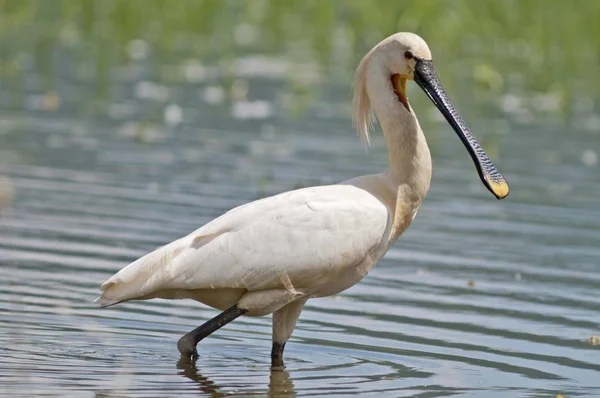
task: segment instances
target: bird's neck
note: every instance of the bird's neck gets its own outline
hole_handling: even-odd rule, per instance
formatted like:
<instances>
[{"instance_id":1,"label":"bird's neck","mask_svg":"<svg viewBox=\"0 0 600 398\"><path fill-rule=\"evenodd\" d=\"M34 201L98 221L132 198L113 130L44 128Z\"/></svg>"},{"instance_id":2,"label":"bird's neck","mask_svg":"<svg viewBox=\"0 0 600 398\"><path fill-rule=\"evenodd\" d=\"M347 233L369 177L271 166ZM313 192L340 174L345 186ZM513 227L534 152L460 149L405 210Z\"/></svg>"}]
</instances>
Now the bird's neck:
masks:
<instances>
[{"instance_id":1,"label":"bird's neck","mask_svg":"<svg viewBox=\"0 0 600 398\"><path fill-rule=\"evenodd\" d=\"M423 199L429 188L432 167L430 153L424 134L412 109L407 109L398 99L393 90L391 79L391 74L385 67L385 63L374 57L371 61L367 71L366 88L373 109L381 126L387 142L389 169L386 174L391 184L398 188L398 194L405 196L402 200L406 203L418 202L417 207Z\"/></svg>"}]
</instances>

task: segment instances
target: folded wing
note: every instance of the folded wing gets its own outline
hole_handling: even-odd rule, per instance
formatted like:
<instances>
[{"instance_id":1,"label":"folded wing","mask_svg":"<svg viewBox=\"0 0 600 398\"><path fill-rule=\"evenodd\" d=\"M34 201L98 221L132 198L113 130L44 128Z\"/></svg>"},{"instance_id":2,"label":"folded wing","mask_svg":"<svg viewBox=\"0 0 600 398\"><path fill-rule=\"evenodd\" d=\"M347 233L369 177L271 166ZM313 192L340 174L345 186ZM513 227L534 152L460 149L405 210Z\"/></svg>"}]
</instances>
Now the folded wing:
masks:
<instances>
[{"instance_id":1,"label":"folded wing","mask_svg":"<svg viewBox=\"0 0 600 398\"><path fill-rule=\"evenodd\" d=\"M366 191L351 185L335 185L300 189L260 200L235 208L187 236L158 249L127 266L103 284L100 304L105 306L150 295L155 291L181 289L197 289L242 288L249 291L292 287L306 289L336 277L345 268L358 263L381 243L388 223L388 211L382 203Z\"/></svg>"}]
</instances>

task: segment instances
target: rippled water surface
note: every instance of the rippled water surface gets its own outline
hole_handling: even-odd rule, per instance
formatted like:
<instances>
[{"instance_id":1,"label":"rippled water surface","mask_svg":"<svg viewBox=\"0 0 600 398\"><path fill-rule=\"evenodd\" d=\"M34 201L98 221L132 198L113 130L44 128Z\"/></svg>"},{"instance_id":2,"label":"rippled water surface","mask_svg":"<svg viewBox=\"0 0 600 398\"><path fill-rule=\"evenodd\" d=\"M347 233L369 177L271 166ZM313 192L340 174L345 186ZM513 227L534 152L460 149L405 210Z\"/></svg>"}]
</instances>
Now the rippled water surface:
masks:
<instances>
[{"instance_id":1,"label":"rippled water surface","mask_svg":"<svg viewBox=\"0 0 600 398\"><path fill-rule=\"evenodd\" d=\"M101 311L92 303L102 282L126 264L158 246L186 234L238 204L296 187L334 182L386 168L384 141L378 133L367 154L351 131L347 107L349 89L331 88L332 100L316 103L299 119L283 118L279 108L279 79L249 78L251 100L209 104L220 93L208 84L167 87L177 93L178 105L160 104L157 121L137 123L154 108L144 93L153 91L152 84L123 82L106 116L83 116L72 110L79 97L61 92L61 112L43 110L52 98L35 99L35 87L24 99L26 111L5 101L0 120L3 192L12 191L12 203L1 210L0 229L0 393L12 396L290 396L421 396L511 397L600 396L600 351L587 340L600 332L600 233L600 175L597 164L598 134L592 131L546 121L520 123L505 115L488 115L471 110L464 114L511 184L511 196L498 202L481 186L465 150L447 125L424 122L434 158L433 187L412 226L363 282L337 296L309 301L286 349L286 372L269 371L271 318L238 319L198 345L201 357L195 365L178 363L177 338L217 313L193 301L157 300L127 303ZM432 109L423 101L415 109L425 118ZM460 103L472 104L467 95Z\"/></svg>"}]
</instances>

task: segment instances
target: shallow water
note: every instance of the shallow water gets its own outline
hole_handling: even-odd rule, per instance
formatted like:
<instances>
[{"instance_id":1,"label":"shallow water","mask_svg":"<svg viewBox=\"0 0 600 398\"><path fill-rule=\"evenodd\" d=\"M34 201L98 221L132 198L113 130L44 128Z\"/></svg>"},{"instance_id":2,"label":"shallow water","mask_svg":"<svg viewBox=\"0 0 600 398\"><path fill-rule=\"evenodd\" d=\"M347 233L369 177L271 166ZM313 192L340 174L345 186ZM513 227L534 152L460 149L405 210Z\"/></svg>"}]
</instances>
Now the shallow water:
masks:
<instances>
[{"instance_id":1,"label":"shallow water","mask_svg":"<svg viewBox=\"0 0 600 398\"><path fill-rule=\"evenodd\" d=\"M447 125L424 121L434 160L433 186L415 222L365 280L337 296L309 301L286 349L286 372L269 371L270 318L238 319L200 344L201 357L195 365L180 363L175 345L177 338L217 313L192 301L136 301L100 311L93 303L100 284L117 270L152 249L192 231L235 205L296 187L334 182L385 169L384 140L376 133L373 146L366 154L351 130L347 112L348 90L330 88L331 100L314 104L301 119L286 119L278 105L281 80L248 77L251 98L262 102L207 103L207 82L168 88L178 93L178 105L170 106L147 97L160 86L123 81L105 116L82 116L73 110L79 97L62 91L60 112L45 109L32 88L20 108L3 101L0 128L5 179L11 183L12 201L0 218L0 393L12 396L267 396L449 396L484 397L600 396L600 355L588 339L600 331L599 305L600 215L597 131L541 119L523 123L507 114L469 110L466 118L511 184L512 193L505 201L496 201L479 182L464 148ZM416 112L426 120L431 106L417 99ZM143 125L135 122L155 108L160 116ZM472 103L468 96L459 97L462 104Z\"/></svg>"}]
</instances>

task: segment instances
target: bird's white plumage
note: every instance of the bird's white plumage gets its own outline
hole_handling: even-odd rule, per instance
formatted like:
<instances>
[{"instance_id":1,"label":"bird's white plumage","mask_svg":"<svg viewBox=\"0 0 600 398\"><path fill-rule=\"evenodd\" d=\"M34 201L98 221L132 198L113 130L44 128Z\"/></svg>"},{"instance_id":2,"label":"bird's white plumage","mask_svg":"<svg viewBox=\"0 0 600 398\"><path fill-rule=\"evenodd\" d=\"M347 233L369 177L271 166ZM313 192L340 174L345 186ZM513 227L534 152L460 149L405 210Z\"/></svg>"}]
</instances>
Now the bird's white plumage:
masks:
<instances>
[{"instance_id":1,"label":"bird's white plumage","mask_svg":"<svg viewBox=\"0 0 600 398\"><path fill-rule=\"evenodd\" d=\"M390 77L395 74L411 80L416 60L405 56L407 50L421 59L430 59L431 55L425 42L414 34L399 33L384 40L368 53L360 64L355 77L354 106L355 125L363 141L368 141L368 128L372 110L376 115L388 144L390 169L380 174L358 177L337 185L306 188L284 193L237 207L185 237L164 246L130 264L101 285L100 305L106 306L129 300L156 298L190 298L222 310L241 309L245 315L263 315L273 313L273 340L281 350L293 330L305 302L310 298L332 295L348 288L362 279L411 223L429 187L431 175L431 158L427 144L412 108L400 104ZM187 341L189 334L182 338L180 352L188 354L196 332L191 332L192 342Z\"/></svg>"},{"instance_id":2,"label":"bird's white plumage","mask_svg":"<svg viewBox=\"0 0 600 398\"><path fill-rule=\"evenodd\" d=\"M249 292L277 289L295 290L305 295L319 294L324 289L333 293L343 290L364 276L365 261L372 265L375 258L368 255L377 251L383 241L389 216L387 207L372 194L353 185L336 185L306 188L284 193L237 207L192 233L141 258L119 272L102 285L101 304L105 305L146 296L160 297L160 291L237 288Z\"/></svg>"}]
</instances>

